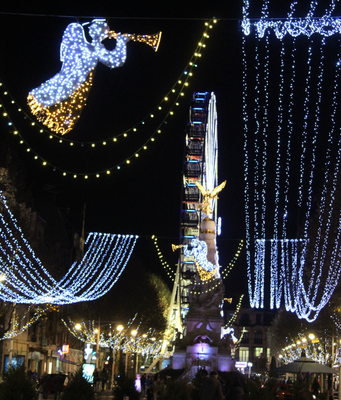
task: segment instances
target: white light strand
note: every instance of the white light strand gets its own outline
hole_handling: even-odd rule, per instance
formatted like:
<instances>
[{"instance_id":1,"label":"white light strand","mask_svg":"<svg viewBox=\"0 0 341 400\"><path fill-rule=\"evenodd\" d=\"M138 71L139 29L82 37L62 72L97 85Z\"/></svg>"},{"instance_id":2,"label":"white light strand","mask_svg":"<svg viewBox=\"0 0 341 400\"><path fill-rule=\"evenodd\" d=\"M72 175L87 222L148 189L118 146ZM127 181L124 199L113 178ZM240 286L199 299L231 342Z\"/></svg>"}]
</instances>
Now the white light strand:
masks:
<instances>
[{"instance_id":1,"label":"white light strand","mask_svg":"<svg viewBox=\"0 0 341 400\"><path fill-rule=\"evenodd\" d=\"M80 263L74 263L64 277L58 282L48 273L34 253L24 236L14 217L7 206L5 198L0 194L2 212L0 212L0 274L6 278L0 284L0 299L4 301L32 304L48 303L53 304L65 304L93 300L102 296L110 290L117 280L127 264L136 242L138 236L128 235L115 235L100 233L90 233L85 243L88 247L87 251Z\"/></svg>"},{"instance_id":2,"label":"white light strand","mask_svg":"<svg viewBox=\"0 0 341 400\"><path fill-rule=\"evenodd\" d=\"M266 20L262 19L256 22L252 22L248 19L243 19L242 26L244 35L250 35L253 26L259 38L264 37L266 31L271 30L273 31L278 39L282 40L285 35L290 35L293 37L304 35L310 37L314 34L319 34L325 37L329 37L333 35L341 33L341 19L325 16L319 19L316 19L307 17L303 19L294 19L283 21Z\"/></svg>"},{"instance_id":3,"label":"white light strand","mask_svg":"<svg viewBox=\"0 0 341 400\"><path fill-rule=\"evenodd\" d=\"M264 281L262 277L264 272L267 249L271 248L270 257L270 306L279 308L283 295L286 309L297 313L299 317L311 322L316 319L321 309L327 304L339 278L340 268L339 226L340 221L334 208L337 184L339 173L341 140L333 145L334 137L336 133L336 121L339 71L336 67L331 105L328 100L322 100L328 94L324 91L326 35L322 35L319 53L315 51L317 40L310 41L306 66L305 89L302 106L299 100L302 78L296 83L298 74L296 64L298 54L296 40L292 40L290 71L286 67L283 61L289 59L285 52L288 42L283 41L280 56L278 107L273 113L268 107L268 82L269 76L268 55L269 37L267 27L268 1L264 1L262 9L262 16L255 34L256 38L254 68L254 85L250 84L252 77L248 72L249 60L245 35L242 41L243 63L243 79L244 156L246 241L248 282L250 303L251 307L260 307L264 296ZM269 118L277 111L278 120L275 165L272 174L275 178L274 193L269 194L266 181L271 174L271 159L267 153L267 143L269 139L266 134ZM312 224L314 219L315 207L314 203L316 196L314 192L317 182L315 176L319 170L324 170L324 180L322 192L319 202L318 227L314 230L315 238L311 237ZM327 121L326 108L331 110L331 127L327 144L320 145L322 138L320 123L321 109ZM287 239L287 235L292 233L295 216L291 209L291 205L298 206L299 226L303 227L299 235L302 239ZM243 27L248 30L249 3L244 0L243 17ZM296 132L301 135L299 157L291 142ZM317 6L317 1L312 1L306 19L313 20ZM308 248L313 250L312 265L307 279ZM290 176L290 168L299 162L299 176ZM321 158L317 159L317 151L321 152L321 147L326 153L324 165L320 166ZM288 17L289 24L293 23L293 16L297 2L293 2ZM248 87L252 87L254 98L253 116L249 109L252 99L247 99L251 92ZM300 106L303 110L303 129L297 125ZM327 19L336 8L333 0L326 12ZM284 91L287 73L290 78L290 93ZM268 211L268 195L273 201L274 216L270 216L271 204ZM331 150L336 153L333 173L331 169ZM273 239L268 246L265 234L273 234ZM322 295L318 298L322 284L324 284ZM261 39L265 35L265 42L261 48ZM265 219L272 221L265 227ZM300 69L303 62L300 51ZM292 184L298 180L298 189ZM330 232L335 232L332 242ZM260 84L263 75L265 84ZM253 172L253 181L250 173L251 167ZM259 57L263 50L264 58ZM284 191L281 186L284 179ZM253 221L249 218L253 213ZM253 263L255 267L251 273Z\"/></svg>"}]
</instances>

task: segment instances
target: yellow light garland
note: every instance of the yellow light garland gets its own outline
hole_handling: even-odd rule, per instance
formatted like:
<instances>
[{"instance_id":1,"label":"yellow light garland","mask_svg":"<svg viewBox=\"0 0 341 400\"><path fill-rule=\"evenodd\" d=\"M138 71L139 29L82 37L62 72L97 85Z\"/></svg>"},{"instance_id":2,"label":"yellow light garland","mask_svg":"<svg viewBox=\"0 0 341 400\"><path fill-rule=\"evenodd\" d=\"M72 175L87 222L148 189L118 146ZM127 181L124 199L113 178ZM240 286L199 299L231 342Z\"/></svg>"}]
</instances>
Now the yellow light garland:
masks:
<instances>
[{"instance_id":1,"label":"yellow light garland","mask_svg":"<svg viewBox=\"0 0 341 400\"><path fill-rule=\"evenodd\" d=\"M120 166L126 164L126 165L130 164L131 160L138 158L135 154L139 154L142 149L146 151L148 142L154 142L156 133L161 133L161 126L166 122L166 118L174 114L173 107L180 105L178 101L184 94L183 90L188 87L188 79L193 76L192 68L197 67L196 63L197 58L201 56L200 52L205 46L198 46L186 68L190 70L185 70L181 75L180 84L177 82L163 99L160 104L167 101L169 96L176 91L175 86L180 85L175 99L163 120L145 143L143 143L141 147L135 151L125 160L108 169L89 173L67 171L54 165L43 158L33 150L23 138L17 129L14 128L13 122L6 111L2 115L9 120L8 125L15 129L10 131L19 137L22 144L25 144L33 154L33 157L42 161L42 165L47 165L61 172L63 176L79 176L88 179L91 175L97 178L101 175L106 174L110 171L116 169L120 169ZM93 148L95 148L95 144L99 143L103 146L110 142L112 143L116 142L118 137L124 135L122 133L109 139L89 142L80 142L74 141L72 142L59 136L47 131L38 126L39 132L47 132L50 138L57 137L60 144L65 141L70 143L70 145L77 144L82 146L89 145ZM206 28L201 41L202 42L209 37L206 31L214 26L210 22L217 23L216 19L205 23ZM136 132L138 125L142 125L145 124L146 118L123 133L131 131ZM35 124L27 114L23 113L21 108L18 106L18 111L34 126ZM156 111L159 111L163 108L159 104L149 116L152 120ZM12 104L16 103L12 96ZM0 86L4 85L0 81ZM7 90L4 95L8 95ZM4 107L1 103L0 107ZM54 123L51 122L53 128ZM68 128L64 126L62 129Z\"/></svg>"},{"instance_id":2,"label":"yellow light garland","mask_svg":"<svg viewBox=\"0 0 341 400\"><path fill-rule=\"evenodd\" d=\"M42 107L32 95L28 94L28 105L30 106L32 114L36 116L38 120L51 130L59 134L63 135L72 130L76 121L80 116L86 100L88 92L92 85L93 77L93 72L90 73L85 82L81 84L80 88L73 93L68 99L50 107ZM50 136L51 140L52 136Z\"/></svg>"}]
</instances>

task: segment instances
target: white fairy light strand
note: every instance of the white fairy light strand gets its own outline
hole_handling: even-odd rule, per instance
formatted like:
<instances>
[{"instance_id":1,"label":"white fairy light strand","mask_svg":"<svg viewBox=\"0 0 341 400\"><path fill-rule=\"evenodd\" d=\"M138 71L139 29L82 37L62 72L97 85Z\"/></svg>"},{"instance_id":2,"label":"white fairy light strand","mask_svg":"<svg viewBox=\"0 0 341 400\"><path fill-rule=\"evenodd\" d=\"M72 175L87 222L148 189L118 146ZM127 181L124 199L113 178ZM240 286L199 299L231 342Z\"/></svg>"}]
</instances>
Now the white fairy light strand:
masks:
<instances>
[{"instance_id":1,"label":"white fairy light strand","mask_svg":"<svg viewBox=\"0 0 341 400\"><path fill-rule=\"evenodd\" d=\"M286 34L295 37L303 35L310 37L314 34L318 34L325 37L329 37L333 35L341 33L341 19L336 17L331 17L332 12L334 11L337 0L333 0L323 16L319 18L314 17L315 7L319 3L313 0L310 4L310 8L305 18L293 18L293 13L295 9L296 2L291 3L290 10L291 10L286 20L272 20L262 15L261 19L255 22L251 21L248 14L249 2L244 0L243 15L242 28L244 35L248 36L252 33L252 27L259 38L263 38L266 31L271 30L273 31L278 39L282 40ZM269 3L267 1L263 3Z\"/></svg>"},{"instance_id":2,"label":"white fairy light strand","mask_svg":"<svg viewBox=\"0 0 341 400\"><path fill-rule=\"evenodd\" d=\"M335 119L337 104L339 70L336 64L331 112L332 127L329 133L324 168L324 181L318 217L318 227L314 247L308 234L313 216L313 191L317 161L317 138L319 137L324 75L324 51L326 36L322 34L319 57L317 80L313 111L311 104L312 63L316 45L311 41L308 50L306 83L303 107L304 112L300 158L298 202L304 228L303 239L288 239L289 188L292 193L290 178L292 139L294 132L294 121L293 117L295 85L296 73L296 43L293 34L293 48L291 54L290 90L287 114L287 144L282 143L281 134L284 124L283 92L284 84L284 63L286 43L282 42L280 73L277 135L277 149L275 175L275 214L273 220L273 239L269 242L271 250L270 267L271 274L270 297L270 306L279 308L283 295L286 309L311 322L316 319L320 311L329 300L338 280L340 271L340 257L338 240L340 236L338 232L340 221L335 215L334 208L337 180L339 172L340 154L338 150L334 172L331 172L331 150L341 146L341 142L333 146L333 137L336 132ZM248 63L245 36L242 40L243 66L243 78L244 157L246 241L248 285L250 302L251 307L261 307L264 285L262 281L265 265L266 243L265 230L265 193L267 174L264 168L268 163L266 130L268 129L267 88L268 70L267 66L268 50L268 1L263 3L261 19L255 32L256 39L254 67L255 73L253 117L250 113L248 97ZM308 245L313 248L313 263L307 287L305 285L305 269ZM249 2L244 0L242 29L250 35ZM306 20L313 20L318 2L312 0ZM265 57L261 68L259 47L260 41L265 36ZM324 284L324 290L320 299L317 298L318 290L322 283L322 272L329 267ZM292 2L287 21L292 23L297 2ZM335 8L334 0L325 11L326 18L330 17ZM331 225L333 219L333 231L336 235L331 243ZM261 69L266 83L260 86ZM251 165L253 169L253 183L249 182ZM286 147L287 158L282 162L282 153ZM280 179L284 177L284 193L280 186ZM284 203L284 212L280 213L281 204ZM263 97L260 101L260 90L264 90ZM285 165L285 172L281 172L281 164ZM253 263L256 265L253 273L250 269ZM252 248L256 249L253 262ZM253 192L253 201L250 203L250 196ZM270 232L268 223L266 233ZM253 212L253 221L249 218ZM252 119L255 128L250 124ZM314 132L310 138L310 131Z\"/></svg>"},{"instance_id":3,"label":"white fairy light strand","mask_svg":"<svg viewBox=\"0 0 341 400\"><path fill-rule=\"evenodd\" d=\"M100 348L110 348L115 352L122 350L123 353L130 352L137 353L143 355L158 356L161 351L161 342L155 338L156 332L151 328L145 333L140 333L141 321L132 334L132 326L136 317L132 318L122 330L118 331L116 325L109 324L105 327L101 328L98 344ZM67 323L63 318L62 321L71 334L84 343L88 343L93 346L97 345L97 329L94 321L75 323L70 318Z\"/></svg>"},{"instance_id":4,"label":"white fairy light strand","mask_svg":"<svg viewBox=\"0 0 341 400\"><path fill-rule=\"evenodd\" d=\"M16 337L24 332L33 324L38 321L43 314L48 310L48 308L42 309L38 307L37 307L34 314L25 324L20 327L21 323L18 322L18 316L16 316L13 327L12 325L10 329L10 330L6 332L0 340L4 340L9 339ZM28 309L21 319L22 322L24 322L31 309L31 307L28 308Z\"/></svg>"},{"instance_id":5,"label":"white fairy light strand","mask_svg":"<svg viewBox=\"0 0 341 400\"><path fill-rule=\"evenodd\" d=\"M23 234L14 217L7 206L5 198L0 194L2 209L0 213L0 272L5 278L0 284L0 300L19 303L34 304L48 303L53 304L68 304L83 301L89 301L101 297L110 290L117 280L127 264L136 242L138 236L128 235L115 235L99 233L90 233L85 243L88 247L87 251L80 263L74 263L64 277L58 282L49 274L35 254Z\"/></svg>"}]
</instances>

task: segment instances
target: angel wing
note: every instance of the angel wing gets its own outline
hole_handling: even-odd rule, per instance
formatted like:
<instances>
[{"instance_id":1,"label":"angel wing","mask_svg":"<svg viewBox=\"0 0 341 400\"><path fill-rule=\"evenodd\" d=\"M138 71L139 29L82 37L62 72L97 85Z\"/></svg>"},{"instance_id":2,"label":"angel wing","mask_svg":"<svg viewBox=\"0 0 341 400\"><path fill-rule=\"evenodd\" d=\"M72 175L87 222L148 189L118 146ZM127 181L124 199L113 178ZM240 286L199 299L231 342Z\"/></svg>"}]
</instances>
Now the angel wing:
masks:
<instances>
[{"instance_id":1,"label":"angel wing","mask_svg":"<svg viewBox=\"0 0 341 400\"><path fill-rule=\"evenodd\" d=\"M224 188L226 184L226 180L223 182L215 188L214 188L210 194L210 197L213 198Z\"/></svg>"},{"instance_id":2,"label":"angel wing","mask_svg":"<svg viewBox=\"0 0 341 400\"><path fill-rule=\"evenodd\" d=\"M209 192L205 190L205 189L199 182L195 182L196 185L199 189L204 197L208 195Z\"/></svg>"},{"instance_id":3,"label":"angel wing","mask_svg":"<svg viewBox=\"0 0 341 400\"><path fill-rule=\"evenodd\" d=\"M78 23L72 23L67 26L64 32L60 49L60 61L63 62L67 59L67 53L69 52L72 45L79 47L85 44L86 42L83 26Z\"/></svg>"}]
</instances>

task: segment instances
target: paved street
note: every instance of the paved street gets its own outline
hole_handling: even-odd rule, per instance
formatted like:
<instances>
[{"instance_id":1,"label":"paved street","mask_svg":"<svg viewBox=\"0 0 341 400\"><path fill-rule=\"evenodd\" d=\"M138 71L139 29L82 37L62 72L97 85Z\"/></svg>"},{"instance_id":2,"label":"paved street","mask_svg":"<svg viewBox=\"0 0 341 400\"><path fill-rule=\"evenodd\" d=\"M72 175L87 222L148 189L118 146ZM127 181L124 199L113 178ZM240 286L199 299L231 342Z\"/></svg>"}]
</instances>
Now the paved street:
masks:
<instances>
[{"instance_id":1,"label":"paved street","mask_svg":"<svg viewBox=\"0 0 341 400\"><path fill-rule=\"evenodd\" d=\"M100 392L102 391L97 392L97 397L96 399L106 400L113 399L113 395L111 389L110 391L106 391ZM55 399L54 395L55 397L54 393L49 393L48 398L48 400L53 400ZM57 399L59 400L58 397ZM40 398L38 399L40 400Z\"/></svg>"}]
</instances>

